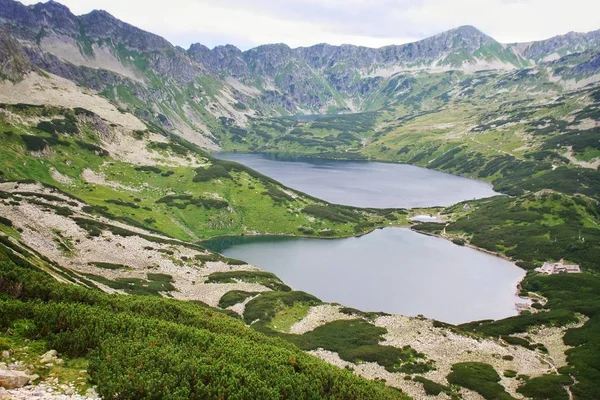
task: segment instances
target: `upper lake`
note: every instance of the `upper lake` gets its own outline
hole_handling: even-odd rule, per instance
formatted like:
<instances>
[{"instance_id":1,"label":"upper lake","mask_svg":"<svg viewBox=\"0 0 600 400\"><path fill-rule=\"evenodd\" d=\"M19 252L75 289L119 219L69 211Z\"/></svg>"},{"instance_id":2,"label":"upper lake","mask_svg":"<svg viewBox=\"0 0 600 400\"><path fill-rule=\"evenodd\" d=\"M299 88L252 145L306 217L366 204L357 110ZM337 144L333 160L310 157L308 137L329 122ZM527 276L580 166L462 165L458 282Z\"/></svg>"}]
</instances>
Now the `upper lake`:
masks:
<instances>
[{"instance_id":1,"label":"upper lake","mask_svg":"<svg viewBox=\"0 0 600 400\"><path fill-rule=\"evenodd\" d=\"M462 201L489 197L499 194L494 192L491 184L411 165L363 161L326 160L303 158L290 159L289 157L281 158L276 155L264 154L215 153L215 157L243 164L292 188L332 203L361 207L384 208L408 208L442 206L448 206Z\"/></svg>"}]
</instances>

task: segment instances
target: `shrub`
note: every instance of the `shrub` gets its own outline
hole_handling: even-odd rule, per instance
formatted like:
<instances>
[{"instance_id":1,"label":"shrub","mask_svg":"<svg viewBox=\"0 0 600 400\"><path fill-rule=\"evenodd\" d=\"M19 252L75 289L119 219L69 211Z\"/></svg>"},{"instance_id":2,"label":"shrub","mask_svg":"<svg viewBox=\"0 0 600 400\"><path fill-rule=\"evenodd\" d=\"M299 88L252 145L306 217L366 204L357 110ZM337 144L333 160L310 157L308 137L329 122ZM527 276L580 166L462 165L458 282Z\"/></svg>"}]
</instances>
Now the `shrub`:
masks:
<instances>
[{"instance_id":1,"label":"shrub","mask_svg":"<svg viewBox=\"0 0 600 400\"><path fill-rule=\"evenodd\" d=\"M503 374L505 377L509 378L513 378L517 376L517 372L513 370L505 370Z\"/></svg>"},{"instance_id":2,"label":"shrub","mask_svg":"<svg viewBox=\"0 0 600 400\"><path fill-rule=\"evenodd\" d=\"M332 205L319 205L313 204L305 207L302 211L307 214L312 215L316 217L340 223L357 222L361 219L361 216L354 212L346 208L338 206Z\"/></svg>"},{"instance_id":3,"label":"shrub","mask_svg":"<svg viewBox=\"0 0 600 400\"><path fill-rule=\"evenodd\" d=\"M90 363L87 369L102 398L139 399L168 398L173 399L240 398L280 398L297 399L312 398L357 400L406 398L400 393L381 384L356 377L351 372L336 368L301 351L289 343L264 336L241 323L204 305L155 297L117 296L58 282L27 261L0 245L0 329L9 330L18 339L42 339L52 348L63 354L65 358L84 357ZM22 288L18 299L12 296L11 286Z\"/></svg>"},{"instance_id":4,"label":"shrub","mask_svg":"<svg viewBox=\"0 0 600 400\"><path fill-rule=\"evenodd\" d=\"M527 379L524 384L517 389L517 391L525 396L534 400L569 400L569 397L563 386L572 385L573 381L569 376L561 375L543 375L543 376Z\"/></svg>"},{"instance_id":5,"label":"shrub","mask_svg":"<svg viewBox=\"0 0 600 400\"><path fill-rule=\"evenodd\" d=\"M354 363L367 362L376 362L390 372L423 373L433 369L433 363L426 360L425 355L417 352L408 345L401 349L394 347L379 344L387 330L385 328L377 327L363 320L356 320L341 320L328 323L302 335L282 335L287 339L298 345L301 349L310 350L321 348L338 353L341 359ZM251 301L248 305L261 297Z\"/></svg>"},{"instance_id":6,"label":"shrub","mask_svg":"<svg viewBox=\"0 0 600 400\"><path fill-rule=\"evenodd\" d=\"M2 224L9 227L12 227L13 225L12 221L7 218L0 216L0 224Z\"/></svg>"},{"instance_id":7,"label":"shrub","mask_svg":"<svg viewBox=\"0 0 600 400\"><path fill-rule=\"evenodd\" d=\"M273 290L284 291L290 291L291 289L280 281L274 274L262 271L230 271L226 272L215 272L209 275L208 279L205 281L208 283L234 283L237 281L242 281L252 283L258 283ZM216 255L216 260L224 260L218 255Z\"/></svg>"},{"instance_id":8,"label":"shrub","mask_svg":"<svg viewBox=\"0 0 600 400\"><path fill-rule=\"evenodd\" d=\"M459 385L476 392L486 399L491 400L513 400L513 397L508 394L500 383L500 377L491 365L483 363L473 362L456 363L452 367L451 372L447 377L448 383Z\"/></svg>"},{"instance_id":9,"label":"shrub","mask_svg":"<svg viewBox=\"0 0 600 400\"><path fill-rule=\"evenodd\" d=\"M248 298L256 295L259 292L249 292L238 290L234 290L226 293L222 296L219 302L219 308L226 308L242 302Z\"/></svg>"},{"instance_id":10,"label":"shrub","mask_svg":"<svg viewBox=\"0 0 600 400\"><path fill-rule=\"evenodd\" d=\"M422 383L426 394L429 396L437 396L443 392L449 394L451 389L447 387L436 382L430 380L421 376L416 376L412 379L416 382Z\"/></svg>"},{"instance_id":11,"label":"shrub","mask_svg":"<svg viewBox=\"0 0 600 400\"><path fill-rule=\"evenodd\" d=\"M286 306L290 307L297 303L303 303L311 305L315 305L322 302L315 297L304 292L298 291L288 291L284 292L275 291L269 292L263 292L257 297L249 301L245 307L244 316L244 320L249 324L257 320L265 323L270 321L276 314L282 306Z\"/></svg>"},{"instance_id":12,"label":"shrub","mask_svg":"<svg viewBox=\"0 0 600 400\"><path fill-rule=\"evenodd\" d=\"M232 178L228 171L221 165L213 163L211 166L205 168L205 167L198 168L195 170L196 174L192 181L196 182L204 182L209 181L214 179L225 178Z\"/></svg>"}]
</instances>

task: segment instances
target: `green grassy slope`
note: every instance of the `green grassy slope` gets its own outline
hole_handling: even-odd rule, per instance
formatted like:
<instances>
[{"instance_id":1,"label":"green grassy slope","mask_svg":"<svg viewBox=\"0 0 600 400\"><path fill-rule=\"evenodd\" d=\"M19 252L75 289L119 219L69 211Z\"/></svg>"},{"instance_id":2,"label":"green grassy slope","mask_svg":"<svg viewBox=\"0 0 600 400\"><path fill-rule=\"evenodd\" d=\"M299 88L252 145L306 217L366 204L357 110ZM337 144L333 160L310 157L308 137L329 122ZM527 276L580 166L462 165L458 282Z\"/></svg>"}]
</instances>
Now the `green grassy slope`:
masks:
<instances>
[{"instance_id":1,"label":"green grassy slope","mask_svg":"<svg viewBox=\"0 0 600 400\"><path fill-rule=\"evenodd\" d=\"M518 392L535 399L569 399L563 385L572 385L572 391L577 399L596 399L600 394L598 383L600 367L597 361L600 350L600 322L599 305L600 281L597 276L600 269L600 210L596 201L581 195L573 196L550 192L541 194L522 196L513 198L502 196L470 202L470 210L463 210L463 203L450 207L443 212L451 218L447 224L424 224L414 227L419 231L437 234L510 257L520 266L528 270L528 274L521 286L523 295L532 292L549 299L546 304L535 302L534 309L535 313L525 312L518 316L498 321L475 322L463 325L463 329L494 337L526 333L530 329L541 325L550 326L561 326L577 322L580 314L589 318L582 327L567 330L563 340L565 344L574 348L566 351L568 366L559 369L558 374L550 374L525 380ZM584 270L583 274L545 276L532 271L546 261L558 261L563 258L568 262L579 263ZM481 387L494 384L470 382L466 384Z\"/></svg>"},{"instance_id":2,"label":"green grassy slope","mask_svg":"<svg viewBox=\"0 0 600 400\"><path fill-rule=\"evenodd\" d=\"M380 383L364 380L306 354L293 345L258 333L236 320L198 304L150 297L109 295L98 291L58 282L38 269L44 266L42 260L33 260L28 253L1 236L0 251L0 327L11 335L0 334L0 345L18 355L27 343L30 354L33 350L57 349L66 359L66 367L52 371L68 384L73 365L87 368L90 384L94 384L102 398L138 399L143 398L193 399L214 398L289 398L307 399L333 398L364 399L407 398L399 392ZM48 367L40 373L48 374Z\"/></svg>"},{"instance_id":3,"label":"green grassy slope","mask_svg":"<svg viewBox=\"0 0 600 400\"><path fill-rule=\"evenodd\" d=\"M577 90L566 90L544 69L530 69L507 72L485 71L468 75L459 72L396 74L378 94L383 100L377 111L299 120L277 119L255 121L245 130L222 136L222 144L226 150L309 154L316 157L357 158L410 163L492 182L497 190L514 195L545 189L552 189L569 194L580 193L596 197L600 181L597 168L600 152L597 139L600 104L599 90L593 84Z\"/></svg>"},{"instance_id":4,"label":"green grassy slope","mask_svg":"<svg viewBox=\"0 0 600 400\"><path fill-rule=\"evenodd\" d=\"M175 238L191 240L229 234L279 234L317 236L345 236L366 232L374 227L405 223L403 210L392 211L363 210L332 205L284 187L272 180L238 164L214 159L202 150L180 139L163 137L158 141L149 140L149 132L133 132L130 137L136 138L130 145L163 158L162 165L142 160L141 164L110 153L104 149L111 139L102 140L100 136L109 134L99 132L94 115L84 110L71 110L48 107L3 106L8 114L0 115L0 131L3 141L0 169L2 179L15 181L30 179L58 187L92 205L96 213L163 233ZM15 115L30 121L41 121L15 123Z\"/></svg>"}]
</instances>

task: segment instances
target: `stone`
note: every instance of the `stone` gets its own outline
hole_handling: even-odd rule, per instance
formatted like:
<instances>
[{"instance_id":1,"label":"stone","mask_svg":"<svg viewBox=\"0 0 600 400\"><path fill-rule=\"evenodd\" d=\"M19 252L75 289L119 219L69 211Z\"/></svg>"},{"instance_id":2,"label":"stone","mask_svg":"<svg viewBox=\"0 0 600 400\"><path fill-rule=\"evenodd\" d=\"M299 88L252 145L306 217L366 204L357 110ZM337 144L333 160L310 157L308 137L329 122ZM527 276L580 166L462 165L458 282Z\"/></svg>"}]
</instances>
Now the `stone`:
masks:
<instances>
[{"instance_id":1,"label":"stone","mask_svg":"<svg viewBox=\"0 0 600 400\"><path fill-rule=\"evenodd\" d=\"M7 350L3 350L5 351L2 351L1 355L3 359L9 359L10 357L10 352Z\"/></svg>"},{"instance_id":2,"label":"stone","mask_svg":"<svg viewBox=\"0 0 600 400\"><path fill-rule=\"evenodd\" d=\"M99 395L98 394L94 388L91 388L87 390L85 396L90 399L99 399Z\"/></svg>"},{"instance_id":3,"label":"stone","mask_svg":"<svg viewBox=\"0 0 600 400\"><path fill-rule=\"evenodd\" d=\"M40 362L43 364L53 363L57 358L58 354L56 350L50 350L40 357Z\"/></svg>"},{"instance_id":4,"label":"stone","mask_svg":"<svg viewBox=\"0 0 600 400\"><path fill-rule=\"evenodd\" d=\"M6 389L13 389L20 388L26 385L30 381L30 377L28 375L21 371L2 370L0 373L0 386Z\"/></svg>"}]
</instances>

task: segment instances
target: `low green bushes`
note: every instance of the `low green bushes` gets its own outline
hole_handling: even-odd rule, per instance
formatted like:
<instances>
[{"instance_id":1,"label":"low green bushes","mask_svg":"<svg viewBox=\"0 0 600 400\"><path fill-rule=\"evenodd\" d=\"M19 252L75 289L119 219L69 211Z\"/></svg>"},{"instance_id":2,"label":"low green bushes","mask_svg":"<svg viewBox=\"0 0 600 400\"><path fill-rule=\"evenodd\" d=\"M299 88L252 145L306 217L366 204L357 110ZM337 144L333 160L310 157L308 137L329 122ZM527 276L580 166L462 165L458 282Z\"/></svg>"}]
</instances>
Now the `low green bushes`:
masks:
<instances>
[{"instance_id":1,"label":"low green bushes","mask_svg":"<svg viewBox=\"0 0 600 400\"><path fill-rule=\"evenodd\" d=\"M165 204L170 207L176 207L181 209L185 209L189 205L193 205L197 207L203 207L207 209L223 209L229 207L229 203L227 201L216 199L199 197L197 198L190 195L171 195L161 198L156 202L160 204Z\"/></svg>"},{"instance_id":2,"label":"low green bushes","mask_svg":"<svg viewBox=\"0 0 600 400\"><path fill-rule=\"evenodd\" d=\"M334 222L343 223L349 223L347 222L355 223L359 222L362 218L359 214L344 207L332 205L319 205L313 204L305 207L302 211L307 214Z\"/></svg>"},{"instance_id":3,"label":"low green bushes","mask_svg":"<svg viewBox=\"0 0 600 400\"><path fill-rule=\"evenodd\" d=\"M500 377L491 365L483 363L473 362L465 362L452 365L451 373L447 377L449 383L465 387L478 393L487 400L514 400L514 398L508 394L500 383Z\"/></svg>"},{"instance_id":4,"label":"low green bushes","mask_svg":"<svg viewBox=\"0 0 600 400\"><path fill-rule=\"evenodd\" d=\"M128 270L133 269L130 267L125 265L101 262L94 262L90 264L98 268L110 270Z\"/></svg>"},{"instance_id":5,"label":"low green bushes","mask_svg":"<svg viewBox=\"0 0 600 400\"><path fill-rule=\"evenodd\" d=\"M33 135L21 135L21 138L28 151L37 152L43 151L50 146L61 145L68 146L69 142L64 141L52 136L48 137L37 136Z\"/></svg>"},{"instance_id":6,"label":"low green bushes","mask_svg":"<svg viewBox=\"0 0 600 400\"><path fill-rule=\"evenodd\" d=\"M563 386L568 386L573 384L573 380L569 376L561 375L543 375L541 376L525 380L524 384L517 389L517 391L525 396L534 400L569 400L569 395Z\"/></svg>"},{"instance_id":7,"label":"low green bushes","mask_svg":"<svg viewBox=\"0 0 600 400\"><path fill-rule=\"evenodd\" d=\"M264 292L255 298L249 301L246 305L244 313L244 319L246 323L250 324L258 320L265 323L271 320L281 308L293 306L296 303L302 303L311 305L315 305L322 302L315 297L304 292L298 291L292 291L288 289L286 292L277 291L269 292Z\"/></svg>"},{"instance_id":8,"label":"low green bushes","mask_svg":"<svg viewBox=\"0 0 600 400\"><path fill-rule=\"evenodd\" d=\"M66 357L83 357L89 360L88 373L102 398L137 399L197 399L218 398L241 399L406 399L401 393L380 383L358 378L350 372L332 366L303 352L291 344L256 332L235 319L213 311L201 305L155 297L109 295L99 291L58 283L24 259L15 255L0 245L0 328L26 339L44 339L50 348L56 349ZM167 276L153 278L167 280Z\"/></svg>"},{"instance_id":9,"label":"low green bushes","mask_svg":"<svg viewBox=\"0 0 600 400\"><path fill-rule=\"evenodd\" d=\"M223 295L219 301L219 308L226 308L242 302L250 297L255 296L259 292L249 292L238 290L234 290L228 292Z\"/></svg>"},{"instance_id":10,"label":"low green bushes","mask_svg":"<svg viewBox=\"0 0 600 400\"><path fill-rule=\"evenodd\" d=\"M415 376L412 381L418 382L422 384L426 394L430 396L437 396L443 392L447 394L451 394L450 388L447 387L436 382L430 380L421 376Z\"/></svg>"},{"instance_id":11,"label":"low green bushes","mask_svg":"<svg viewBox=\"0 0 600 400\"><path fill-rule=\"evenodd\" d=\"M221 165L213 163L210 167L200 167L195 170L196 174L192 181L197 182L204 182L212 180L221 178L225 179L227 178L231 178L231 176L226 168Z\"/></svg>"},{"instance_id":12,"label":"low green bushes","mask_svg":"<svg viewBox=\"0 0 600 400\"><path fill-rule=\"evenodd\" d=\"M121 290L128 294L157 296L161 296L161 293L165 293L176 290L172 283L171 284L172 279L166 279L158 274L148 274L148 280L136 278L117 278L116 280L112 280L93 274L83 274L89 279L114 289ZM152 275L156 275L153 278Z\"/></svg>"},{"instance_id":13,"label":"low green bushes","mask_svg":"<svg viewBox=\"0 0 600 400\"><path fill-rule=\"evenodd\" d=\"M206 283L234 283L238 281L242 281L252 283L258 283L273 290L284 291L290 291L291 289L286 285L281 282L281 280L271 273L262 271L229 271L225 272L215 272L209 275Z\"/></svg>"},{"instance_id":14,"label":"low green bushes","mask_svg":"<svg viewBox=\"0 0 600 400\"><path fill-rule=\"evenodd\" d=\"M0 224L2 224L9 227L12 227L13 225L12 221L10 219L0 216Z\"/></svg>"},{"instance_id":15,"label":"low green bushes","mask_svg":"<svg viewBox=\"0 0 600 400\"><path fill-rule=\"evenodd\" d=\"M379 344L387 330L364 321L365 320L341 320L328 323L302 335L280 335L303 349L310 350L321 348L339 353L340 358L353 363L368 362L376 362L390 372L423 373L432 370L434 367L432 362L426 360L425 355L417 352L408 345L401 349L394 347ZM251 301L248 305L259 298Z\"/></svg>"},{"instance_id":16,"label":"low green bushes","mask_svg":"<svg viewBox=\"0 0 600 400\"><path fill-rule=\"evenodd\" d=\"M63 119L55 119L48 121L42 121L37 124L37 129L51 134L62 133L72 135L77 134L79 130L76 123L76 118L71 114L66 114L67 117Z\"/></svg>"}]
</instances>

